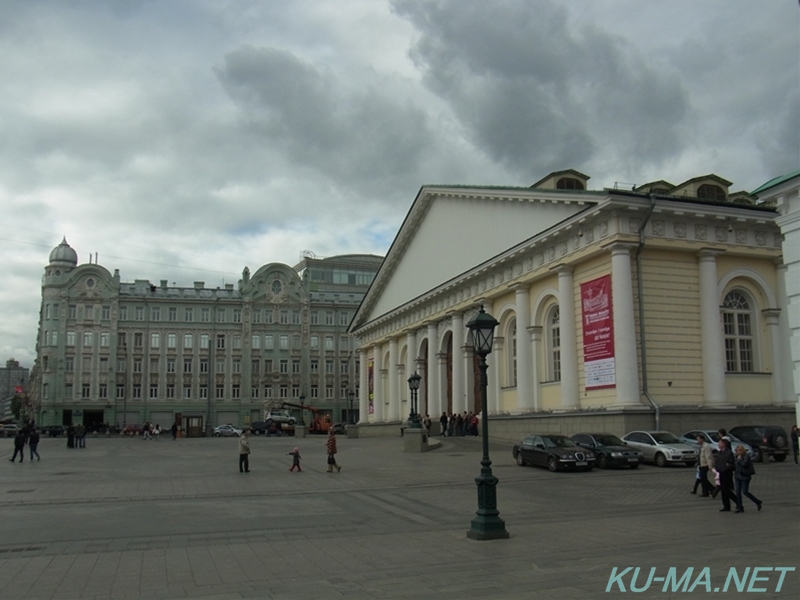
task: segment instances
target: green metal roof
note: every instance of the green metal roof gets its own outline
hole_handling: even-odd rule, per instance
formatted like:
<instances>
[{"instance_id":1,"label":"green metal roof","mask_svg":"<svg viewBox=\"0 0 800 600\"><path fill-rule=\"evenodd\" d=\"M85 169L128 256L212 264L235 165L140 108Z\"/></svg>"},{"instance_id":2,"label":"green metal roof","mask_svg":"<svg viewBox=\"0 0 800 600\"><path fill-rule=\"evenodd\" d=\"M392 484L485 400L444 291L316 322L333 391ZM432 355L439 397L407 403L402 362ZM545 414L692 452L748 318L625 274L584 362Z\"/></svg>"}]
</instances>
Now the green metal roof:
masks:
<instances>
[{"instance_id":1,"label":"green metal roof","mask_svg":"<svg viewBox=\"0 0 800 600\"><path fill-rule=\"evenodd\" d=\"M761 192L765 191L780 184L790 180L796 177L800 176L800 169L781 176L776 177L770 180L762 185L758 188L751 192L752 195L757 195Z\"/></svg>"}]
</instances>

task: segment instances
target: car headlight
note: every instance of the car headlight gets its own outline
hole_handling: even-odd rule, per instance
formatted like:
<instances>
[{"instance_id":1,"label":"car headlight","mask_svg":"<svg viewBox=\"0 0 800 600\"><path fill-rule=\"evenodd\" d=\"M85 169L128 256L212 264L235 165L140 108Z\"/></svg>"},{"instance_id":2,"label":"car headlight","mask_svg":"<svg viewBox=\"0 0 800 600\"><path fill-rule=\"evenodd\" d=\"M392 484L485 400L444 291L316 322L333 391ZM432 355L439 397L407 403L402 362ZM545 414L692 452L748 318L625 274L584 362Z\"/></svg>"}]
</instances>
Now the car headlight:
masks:
<instances>
[{"instance_id":1,"label":"car headlight","mask_svg":"<svg viewBox=\"0 0 800 600\"><path fill-rule=\"evenodd\" d=\"M615 458L619 458L623 456L623 453L621 452L611 452L611 456Z\"/></svg>"}]
</instances>

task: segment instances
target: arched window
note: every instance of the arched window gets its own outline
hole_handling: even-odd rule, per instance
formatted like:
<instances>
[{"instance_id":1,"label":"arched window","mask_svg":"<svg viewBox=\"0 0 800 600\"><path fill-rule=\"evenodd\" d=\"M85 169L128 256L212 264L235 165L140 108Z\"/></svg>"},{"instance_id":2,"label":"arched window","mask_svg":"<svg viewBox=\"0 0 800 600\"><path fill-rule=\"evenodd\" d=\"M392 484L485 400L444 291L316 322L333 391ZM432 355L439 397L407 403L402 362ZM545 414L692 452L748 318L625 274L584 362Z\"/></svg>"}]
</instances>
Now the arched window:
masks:
<instances>
[{"instance_id":1,"label":"arched window","mask_svg":"<svg viewBox=\"0 0 800 600\"><path fill-rule=\"evenodd\" d=\"M725 297L723 302L722 311L726 357L726 371L731 372L755 372L754 353L753 322L753 314L751 304L746 296L739 291L731 291Z\"/></svg>"},{"instance_id":2,"label":"arched window","mask_svg":"<svg viewBox=\"0 0 800 600\"><path fill-rule=\"evenodd\" d=\"M573 190L584 190L584 185L580 180L573 178L567 177L563 177L557 180L556 189Z\"/></svg>"},{"instance_id":3,"label":"arched window","mask_svg":"<svg viewBox=\"0 0 800 600\"><path fill-rule=\"evenodd\" d=\"M698 187L697 192L697 198L715 201L726 201L726 195L724 190L720 186L709 184L703 184Z\"/></svg>"},{"instance_id":4,"label":"arched window","mask_svg":"<svg viewBox=\"0 0 800 600\"><path fill-rule=\"evenodd\" d=\"M561 381L561 363L560 340L560 311L557 305L549 311L546 323L547 339L547 358L548 362L547 369L548 381Z\"/></svg>"},{"instance_id":5,"label":"arched window","mask_svg":"<svg viewBox=\"0 0 800 600\"><path fill-rule=\"evenodd\" d=\"M508 387L515 387L517 384L517 332L516 319L512 319L509 323L507 331L508 347L507 345L508 365Z\"/></svg>"}]
</instances>

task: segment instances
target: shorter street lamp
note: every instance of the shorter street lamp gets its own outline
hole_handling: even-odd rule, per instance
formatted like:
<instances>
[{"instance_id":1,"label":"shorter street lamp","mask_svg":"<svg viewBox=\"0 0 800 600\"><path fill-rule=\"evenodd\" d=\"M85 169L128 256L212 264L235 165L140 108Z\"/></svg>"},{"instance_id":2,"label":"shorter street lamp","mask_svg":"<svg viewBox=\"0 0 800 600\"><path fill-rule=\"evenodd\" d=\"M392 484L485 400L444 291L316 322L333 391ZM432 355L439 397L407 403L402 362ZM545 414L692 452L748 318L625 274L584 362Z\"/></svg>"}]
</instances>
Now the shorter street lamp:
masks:
<instances>
[{"instance_id":1,"label":"shorter street lamp","mask_svg":"<svg viewBox=\"0 0 800 600\"><path fill-rule=\"evenodd\" d=\"M491 353L493 341L494 331L499 322L484 311L482 304L479 311L467 324L474 352L479 355L480 380L482 408L482 437L483 453L481 475L475 479L478 489L478 509L467 533L469 538L478 540L504 539L509 537L504 521L499 517L496 498L496 487L498 480L492 473L488 442L488 428L487 389L488 385L486 356Z\"/></svg>"},{"instance_id":2,"label":"shorter street lamp","mask_svg":"<svg viewBox=\"0 0 800 600\"><path fill-rule=\"evenodd\" d=\"M353 406L355 394L352 390L348 392L349 407L348 416L348 424L355 424L353 416Z\"/></svg>"},{"instance_id":3,"label":"shorter street lamp","mask_svg":"<svg viewBox=\"0 0 800 600\"><path fill-rule=\"evenodd\" d=\"M420 421L420 417L418 413L418 408L417 404L418 400L418 391L420 386L421 376L415 372L408 380L411 395L410 412L408 422L408 427L412 429L420 429L422 426Z\"/></svg>"}]
</instances>

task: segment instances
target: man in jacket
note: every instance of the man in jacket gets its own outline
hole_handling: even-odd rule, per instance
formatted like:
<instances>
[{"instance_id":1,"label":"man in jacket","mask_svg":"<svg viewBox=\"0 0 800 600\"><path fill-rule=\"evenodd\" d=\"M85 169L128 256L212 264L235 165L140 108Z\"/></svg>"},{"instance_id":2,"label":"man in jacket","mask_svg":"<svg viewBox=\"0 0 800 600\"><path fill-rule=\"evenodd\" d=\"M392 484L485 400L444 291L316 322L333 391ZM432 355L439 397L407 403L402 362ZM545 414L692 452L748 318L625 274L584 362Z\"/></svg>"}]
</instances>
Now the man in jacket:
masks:
<instances>
[{"instance_id":1,"label":"man in jacket","mask_svg":"<svg viewBox=\"0 0 800 600\"><path fill-rule=\"evenodd\" d=\"M23 462L24 454L24 449L26 434L23 430L19 429L17 432L14 439L14 453L12 459L8 459L12 462L15 462L16 457L19 452L20 459L19 462Z\"/></svg>"},{"instance_id":2,"label":"man in jacket","mask_svg":"<svg viewBox=\"0 0 800 600\"><path fill-rule=\"evenodd\" d=\"M731 512L731 499L734 499L734 459L733 454L730 448L730 442L726 437L719 440L719 450L715 462L715 469L719 473L720 481L720 491L722 498L723 508L719 511L724 512Z\"/></svg>"},{"instance_id":3,"label":"man in jacket","mask_svg":"<svg viewBox=\"0 0 800 600\"><path fill-rule=\"evenodd\" d=\"M709 497L712 487L711 483L708 480L708 471L714 464L714 460L713 451L710 445L706 443L705 437L699 434L696 439L700 446L699 451L699 469L700 483L702 487L702 497Z\"/></svg>"},{"instance_id":4,"label":"man in jacket","mask_svg":"<svg viewBox=\"0 0 800 600\"><path fill-rule=\"evenodd\" d=\"M250 449L248 435L249 430L245 429L242 432L238 440L239 456L239 467L240 473L249 473L249 459Z\"/></svg>"}]
</instances>

